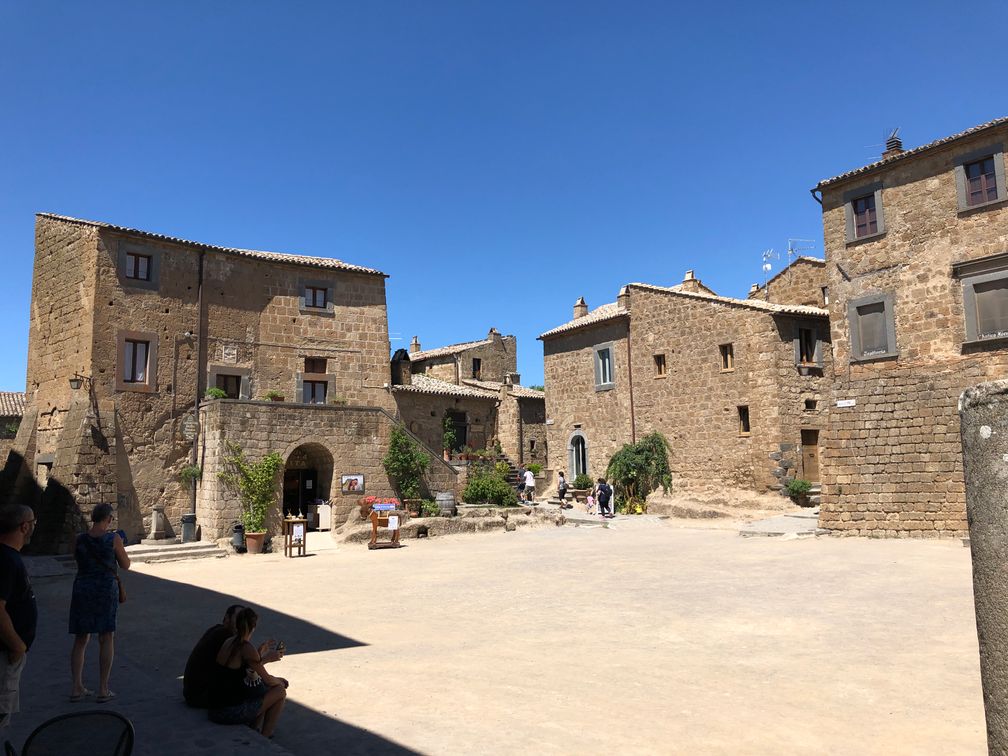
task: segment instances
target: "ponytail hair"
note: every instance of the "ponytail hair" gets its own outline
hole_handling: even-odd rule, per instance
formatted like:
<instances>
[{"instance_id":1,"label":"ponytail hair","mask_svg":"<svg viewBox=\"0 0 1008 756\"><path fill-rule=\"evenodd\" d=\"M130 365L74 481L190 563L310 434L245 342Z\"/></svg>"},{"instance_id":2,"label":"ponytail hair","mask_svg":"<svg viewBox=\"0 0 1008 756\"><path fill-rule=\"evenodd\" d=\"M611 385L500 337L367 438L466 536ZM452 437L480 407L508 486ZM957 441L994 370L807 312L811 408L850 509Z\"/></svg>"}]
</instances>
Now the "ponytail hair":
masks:
<instances>
[{"instance_id":1,"label":"ponytail hair","mask_svg":"<svg viewBox=\"0 0 1008 756\"><path fill-rule=\"evenodd\" d=\"M256 627L258 619L256 612L251 607L245 607L237 612L235 620L236 633L238 637L242 637Z\"/></svg>"}]
</instances>

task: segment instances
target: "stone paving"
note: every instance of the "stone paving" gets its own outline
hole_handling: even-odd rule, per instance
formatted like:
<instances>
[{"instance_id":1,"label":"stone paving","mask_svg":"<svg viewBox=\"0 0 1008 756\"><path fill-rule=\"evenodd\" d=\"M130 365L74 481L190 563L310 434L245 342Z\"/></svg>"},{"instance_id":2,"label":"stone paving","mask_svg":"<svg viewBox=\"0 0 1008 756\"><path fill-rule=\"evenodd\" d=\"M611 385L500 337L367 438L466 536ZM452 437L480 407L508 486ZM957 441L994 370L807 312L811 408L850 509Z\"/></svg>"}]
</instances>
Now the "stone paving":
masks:
<instances>
[{"instance_id":1,"label":"stone paving","mask_svg":"<svg viewBox=\"0 0 1008 756\"><path fill-rule=\"evenodd\" d=\"M825 754L982 753L985 741L969 554L958 542L890 541L848 538L740 538L736 531L679 529L657 518L625 517L602 527L565 527L409 540L401 550L370 552L361 544L333 544L327 534L310 534L308 558L294 559L273 555L140 565L126 578L130 599L121 609L113 687L120 695L115 707L135 721L139 754L579 753ZM258 636L284 638L289 654L275 670L292 681L289 702L272 743L241 727L217 727L181 703L178 677L193 641L233 600L253 603L262 616ZM17 745L41 719L76 707L67 702L69 637L65 632L69 577L36 578L43 623L25 675L24 709L7 735ZM91 648L87 668L89 686L95 686L97 648Z\"/></svg>"}]
</instances>

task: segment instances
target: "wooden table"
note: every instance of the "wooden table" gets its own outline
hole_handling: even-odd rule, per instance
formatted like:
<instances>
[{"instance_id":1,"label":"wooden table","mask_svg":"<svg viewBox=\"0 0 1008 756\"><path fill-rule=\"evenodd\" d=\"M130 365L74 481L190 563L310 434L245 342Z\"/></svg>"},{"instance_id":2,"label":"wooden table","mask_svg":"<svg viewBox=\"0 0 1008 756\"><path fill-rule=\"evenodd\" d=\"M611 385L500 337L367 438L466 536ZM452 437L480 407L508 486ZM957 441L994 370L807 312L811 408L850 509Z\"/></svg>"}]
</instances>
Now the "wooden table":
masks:
<instances>
[{"instance_id":1,"label":"wooden table","mask_svg":"<svg viewBox=\"0 0 1008 756\"><path fill-rule=\"evenodd\" d=\"M284 538L284 552L286 557L301 556L306 556L307 518L284 518L282 521L282 531Z\"/></svg>"}]
</instances>

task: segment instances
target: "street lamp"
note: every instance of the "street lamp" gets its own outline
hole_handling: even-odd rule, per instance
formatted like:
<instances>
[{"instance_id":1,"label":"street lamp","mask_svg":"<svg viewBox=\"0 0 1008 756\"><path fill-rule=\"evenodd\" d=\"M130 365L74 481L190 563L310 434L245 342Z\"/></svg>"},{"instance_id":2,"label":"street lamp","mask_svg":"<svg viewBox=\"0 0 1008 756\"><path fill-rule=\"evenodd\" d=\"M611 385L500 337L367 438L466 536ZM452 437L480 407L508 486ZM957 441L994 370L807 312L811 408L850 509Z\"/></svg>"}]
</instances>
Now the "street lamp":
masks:
<instances>
[{"instance_id":1,"label":"street lamp","mask_svg":"<svg viewBox=\"0 0 1008 756\"><path fill-rule=\"evenodd\" d=\"M72 390L78 390L85 384L90 391L92 384L92 379L75 372L73 376L69 378L69 384Z\"/></svg>"}]
</instances>

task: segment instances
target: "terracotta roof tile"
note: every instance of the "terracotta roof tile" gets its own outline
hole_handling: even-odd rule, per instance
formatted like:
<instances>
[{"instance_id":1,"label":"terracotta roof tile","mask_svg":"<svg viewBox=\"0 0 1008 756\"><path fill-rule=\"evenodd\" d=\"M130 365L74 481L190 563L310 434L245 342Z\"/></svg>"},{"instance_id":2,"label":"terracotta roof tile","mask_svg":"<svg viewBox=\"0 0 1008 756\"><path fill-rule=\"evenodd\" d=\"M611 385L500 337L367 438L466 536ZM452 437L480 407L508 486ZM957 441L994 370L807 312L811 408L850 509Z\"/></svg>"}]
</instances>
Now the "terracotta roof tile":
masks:
<instances>
[{"instance_id":1,"label":"terracotta roof tile","mask_svg":"<svg viewBox=\"0 0 1008 756\"><path fill-rule=\"evenodd\" d=\"M511 389L511 393L515 396L523 398L545 399L545 392L543 391L524 386L512 384ZM500 389L504 384L502 382L471 379L462 379L463 384L494 392L498 396Z\"/></svg>"},{"instance_id":2,"label":"terracotta roof tile","mask_svg":"<svg viewBox=\"0 0 1008 756\"><path fill-rule=\"evenodd\" d=\"M965 137L971 136L984 130L1002 125L1008 124L1008 117L1001 117L973 127L961 132L931 142L864 166L841 174L828 179L821 180L812 191L814 191L855 176L868 173L880 167L887 166L905 159Z\"/></svg>"},{"instance_id":3,"label":"terracotta roof tile","mask_svg":"<svg viewBox=\"0 0 1008 756\"><path fill-rule=\"evenodd\" d=\"M541 339L576 330L585 326L597 324L628 316L628 311L624 309L614 302L605 304L591 311L583 317L574 319L562 325L542 333L537 339Z\"/></svg>"},{"instance_id":4,"label":"terracotta roof tile","mask_svg":"<svg viewBox=\"0 0 1008 756\"><path fill-rule=\"evenodd\" d=\"M24 392L0 392L0 416L5 417L23 417L25 408L26 396Z\"/></svg>"},{"instance_id":5,"label":"terracotta roof tile","mask_svg":"<svg viewBox=\"0 0 1008 756\"><path fill-rule=\"evenodd\" d=\"M410 361L413 362L460 353L469 349L490 344L492 340L488 338L483 340L459 343L433 349L417 352L409 355Z\"/></svg>"},{"instance_id":6,"label":"terracotta roof tile","mask_svg":"<svg viewBox=\"0 0 1008 756\"><path fill-rule=\"evenodd\" d=\"M333 258L325 258L302 255L254 250L219 246L102 222L81 219L50 213L38 213L37 216L101 228L145 238L191 246L197 248L271 262L294 264L317 268L335 269L365 274L387 276L378 270L355 265Z\"/></svg>"},{"instance_id":7,"label":"terracotta roof tile","mask_svg":"<svg viewBox=\"0 0 1008 756\"><path fill-rule=\"evenodd\" d=\"M812 306L772 303L756 299L748 299L744 300L721 296L687 291L674 287L663 287L639 283L631 283L626 286L665 293L684 297L759 310L774 314L791 314L818 317L828 317L828 310Z\"/></svg>"},{"instance_id":8,"label":"terracotta roof tile","mask_svg":"<svg viewBox=\"0 0 1008 756\"><path fill-rule=\"evenodd\" d=\"M412 385L396 385L392 387L394 393L417 393L435 395L487 399L493 400L498 398L498 393L475 387L455 384L419 374L412 377Z\"/></svg>"}]
</instances>

